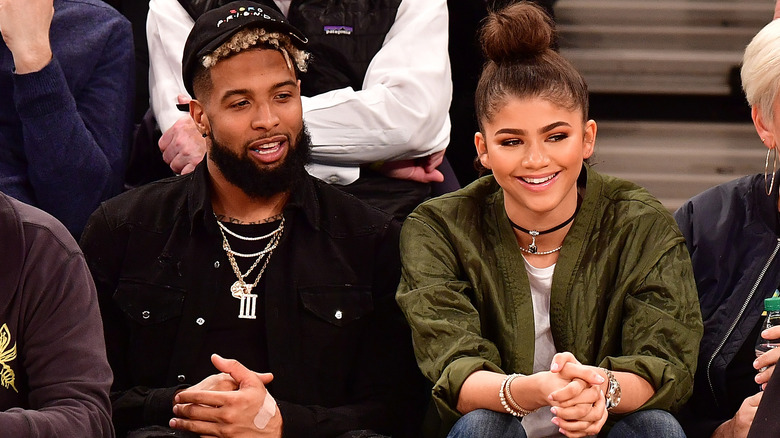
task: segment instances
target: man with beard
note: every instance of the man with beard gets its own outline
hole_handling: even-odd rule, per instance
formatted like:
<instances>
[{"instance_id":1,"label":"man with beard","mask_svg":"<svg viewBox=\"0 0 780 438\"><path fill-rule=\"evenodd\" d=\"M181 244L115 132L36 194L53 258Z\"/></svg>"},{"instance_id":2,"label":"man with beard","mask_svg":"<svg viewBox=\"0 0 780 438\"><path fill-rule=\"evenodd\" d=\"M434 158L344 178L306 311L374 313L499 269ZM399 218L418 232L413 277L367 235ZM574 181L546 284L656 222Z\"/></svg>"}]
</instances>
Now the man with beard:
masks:
<instances>
[{"instance_id":1,"label":"man with beard","mask_svg":"<svg viewBox=\"0 0 780 438\"><path fill-rule=\"evenodd\" d=\"M256 0L267 8L280 12L312 41L309 46L314 60L302 80L304 116L313 138L312 161L307 167L311 174L403 219L423 200L432 194L432 182L442 181L444 175L438 169L449 141L450 126L448 111L452 97L452 85L447 48L447 8L445 0ZM189 100L181 75L180 55L188 32L200 15L231 0L150 0L147 24L150 67L149 75L151 106L162 133L158 152L174 173L188 173L203 158L206 147L190 118L177 109ZM149 158L146 167L155 166L159 161ZM454 177L441 190L457 182Z\"/></svg>"},{"instance_id":2,"label":"man with beard","mask_svg":"<svg viewBox=\"0 0 780 438\"><path fill-rule=\"evenodd\" d=\"M200 16L184 48L183 73L188 90L197 98L190 105L191 116L208 146L207 156L191 174L146 185L106 202L91 217L81 242L98 289L109 359L115 375L112 398L114 421L119 436L223 436L302 437L415 436L425 404L425 387L412 355L408 327L395 303L394 292L399 280L398 225L387 215L314 178L304 171L310 145L302 119L299 72L306 68L306 38L279 14L251 2L234 2Z\"/></svg>"}]
</instances>

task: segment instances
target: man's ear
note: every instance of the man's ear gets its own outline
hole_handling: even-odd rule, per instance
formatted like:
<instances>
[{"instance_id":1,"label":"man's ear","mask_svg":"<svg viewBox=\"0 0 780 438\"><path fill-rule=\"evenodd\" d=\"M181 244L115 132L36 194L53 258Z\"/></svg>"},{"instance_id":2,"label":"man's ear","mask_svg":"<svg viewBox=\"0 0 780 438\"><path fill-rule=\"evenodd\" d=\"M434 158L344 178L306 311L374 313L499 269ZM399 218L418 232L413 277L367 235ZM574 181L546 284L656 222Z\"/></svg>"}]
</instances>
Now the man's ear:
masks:
<instances>
[{"instance_id":1,"label":"man's ear","mask_svg":"<svg viewBox=\"0 0 780 438\"><path fill-rule=\"evenodd\" d=\"M759 107L755 105L751 109L751 114L756 131L764 144L767 148L771 149L776 146L777 139L775 137L772 120L767 120Z\"/></svg>"},{"instance_id":2,"label":"man's ear","mask_svg":"<svg viewBox=\"0 0 780 438\"><path fill-rule=\"evenodd\" d=\"M192 99L189 104L189 108L190 114L196 125L198 130L204 137L208 136L210 130L210 126L207 115L205 114L203 106L198 100Z\"/></svg>"},{"instance_id":3,"label":"man's ear","mask_svg":"<svg viewBox=\"0 0 780 438\"><path fill-rule=\"evenodd\" d=\"M491 169L487 148L486 142L482 133L478 131L475 133L474 140L475 145L478 157L482 166L487 169Z\"/></svg>"}]
</instances>

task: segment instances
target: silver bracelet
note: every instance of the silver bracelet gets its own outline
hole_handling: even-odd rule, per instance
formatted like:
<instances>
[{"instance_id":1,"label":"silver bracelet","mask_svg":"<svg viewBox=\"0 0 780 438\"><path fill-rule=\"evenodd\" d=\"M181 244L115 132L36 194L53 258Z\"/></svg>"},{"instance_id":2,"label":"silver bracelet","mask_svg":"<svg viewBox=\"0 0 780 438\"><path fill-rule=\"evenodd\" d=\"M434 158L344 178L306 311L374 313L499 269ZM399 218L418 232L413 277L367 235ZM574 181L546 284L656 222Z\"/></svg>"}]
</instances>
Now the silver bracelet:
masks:
<instances>
[{"instance_id":1,"label":"silver bracelet","mask_svg":"<svg viewBox=\"0 0 780 438\"><path fill-rule=\"evenodd\" d=\"M611 371L605 368L599 368L607 375L608 384L608 388L605 394L605 404L606 410L611 412L615 407L617 407L621 400L621 390L619 382Z\"/></svg>"}]
</instances>

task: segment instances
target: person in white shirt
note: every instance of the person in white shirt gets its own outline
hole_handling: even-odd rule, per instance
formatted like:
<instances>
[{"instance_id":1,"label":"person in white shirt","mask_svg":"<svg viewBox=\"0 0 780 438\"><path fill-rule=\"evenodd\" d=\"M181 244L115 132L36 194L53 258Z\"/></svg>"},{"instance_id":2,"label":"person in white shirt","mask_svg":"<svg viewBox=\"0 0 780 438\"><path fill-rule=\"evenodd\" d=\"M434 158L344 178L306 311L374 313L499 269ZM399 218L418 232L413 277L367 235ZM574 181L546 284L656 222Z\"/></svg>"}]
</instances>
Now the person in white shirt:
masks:
<instances>
[{"instance_id":1,"label":"person in white shirt","mask_svg":"<svg viewBox=\"0 0 780 438\"><path fill-rule=\"evenodd\" d=\"M307 28L300 21L310 21L322 2L317 0L297 2L291 8L290 0L259 0L266 5L277 8L309 37L318 39L312 47L314 69L319 64L325 63L340 71L337 58L343 58L344 65L352 62L353 53L337 53L345 39L365 38L364 32L376 32L369 22L379 15L394 14L376 52L369 60L361 81L329 90L327 74L307 79L308 84L322 84L327 90L303 96L304 118L313 140L311 174L339 186L374 205L403 217L430 193L430 182L441 182L444 176L437 170L449 142L450 124L448 112L452 96L452 85L448 52L448 18L446 0L389 0L382 2L383 10L371 10L378 3L361 0L345 0L337 6L347 13L342 21L333 21L332 15L323 14L321 22ZM175 106L190 101L181 79L181 56L186 37L194 23L193 16L204 1L150 0L147 29L150 57L150 83L151 105L163 134L159 144L165 160L175 173L189 173L204 156L205 144L188 115ZM317 32L331 35L318 37Z\"/></svg>"}]
</instances>

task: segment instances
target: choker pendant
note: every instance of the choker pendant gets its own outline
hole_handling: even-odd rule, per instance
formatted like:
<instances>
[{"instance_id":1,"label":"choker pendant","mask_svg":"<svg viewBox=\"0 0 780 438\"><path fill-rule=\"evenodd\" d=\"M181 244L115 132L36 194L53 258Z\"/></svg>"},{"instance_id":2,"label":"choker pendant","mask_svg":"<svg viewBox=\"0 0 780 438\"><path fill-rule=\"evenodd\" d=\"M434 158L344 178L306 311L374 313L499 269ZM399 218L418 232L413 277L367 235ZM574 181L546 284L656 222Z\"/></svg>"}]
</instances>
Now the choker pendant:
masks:
<instances>
[{"instance_id":1,"label":"choker pendant","mask_svg":"<svg viewBox=\"0 0 780 438\"><path fill-rule=\"evenodd\" d=\"M532 254L536 254L538 250L535 240L538 235L540 234L539 232L535 230L531 230L528 234L530 234L532 238L532 241L528 248L528 252Z\"/></svg>"},{"instance_id":2,"label":"choker pendant","mask_svg":"<svg viewBox=\"0 0 780 438\"><path fill-rule=\"evenodd\" d=\"M579 202L574 212L567 220L556 226L543 231L531 230L524 228L516 224L507 216L507 218L513 228L528 234L532 237L532 241L527 250L521 246L519 248L524 252L531 254L545 255L553 253L561 249L562 245L550 251L539 252L536 243L536 237L543 234L547 234L563 228L574 220L580 208Z\"/></svg>"}]
</instances>

